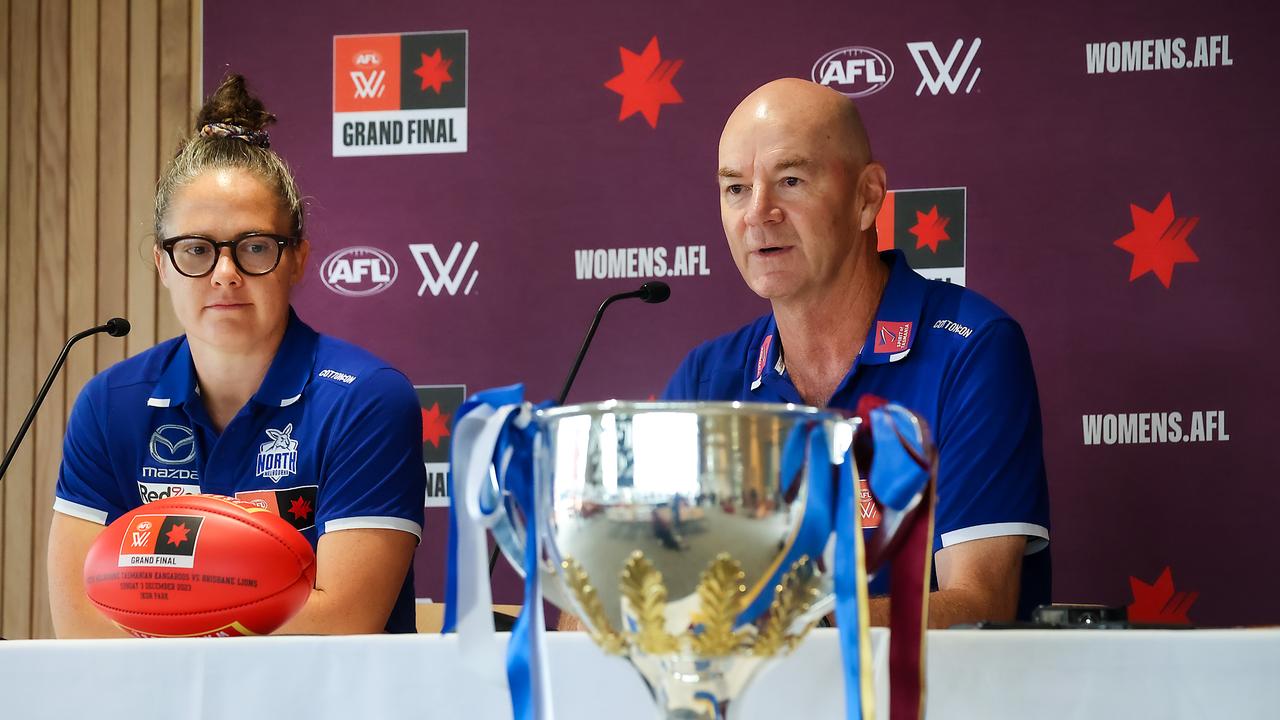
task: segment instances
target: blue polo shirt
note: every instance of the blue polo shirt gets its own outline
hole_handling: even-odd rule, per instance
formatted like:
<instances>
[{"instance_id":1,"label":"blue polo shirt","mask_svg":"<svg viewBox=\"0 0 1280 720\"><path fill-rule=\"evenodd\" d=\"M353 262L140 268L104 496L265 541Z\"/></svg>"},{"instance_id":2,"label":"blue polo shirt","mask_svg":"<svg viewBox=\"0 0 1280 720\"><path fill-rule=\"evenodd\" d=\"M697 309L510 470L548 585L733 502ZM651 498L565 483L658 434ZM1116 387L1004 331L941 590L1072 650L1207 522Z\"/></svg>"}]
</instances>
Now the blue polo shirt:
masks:
<instances>
[{"instance_id":1,"label":"blue polo shirt","mask_svg":"<svg viewBox=\"0 0 1280 720\"><path fill-rule=\"evenodd\" d=\"M260 388L221 433L216 432L202 402L186 336L175 338L117 364L92 379L79 395L69 419L54 506L57 512L106 525L140 504L165 497L204 492L236 497L273 510L300 531L314 547L323 533L354 528L395 529L421 537L426 473L421 456L421 413L414 389L402 374L358 346L316 333L291 312L288 327ZM415 632L413 575L411 567L386 626L388 632Z\"/></svg>"},{"instance_id":2,"label":"blue polo shirt","mask_svg":"<svg viewBox=\"0 0 1280 720\"><path fill-rule=\"evenodd\" d=\"M1049 505L1043 457L1041 415L1030 353L1020 326L993 303L965 288L921 277L910 269L901 250L880 253L891 272L873 323L852 367L828 402L830 407L853 411L862 396L868 392L911 409L926 419L939 452L934 550L971 540L1009 535L1029 537L1023 564L1019 617L1028 618L1031 608L1050 601ZM804 403L787 373L781 339L774 316L767 315L734 332L697 346L684 360L664 391L664 399ZM872 594L888 593L888 572L882 572L871 585Z\"/></svg>"}]
</instances>

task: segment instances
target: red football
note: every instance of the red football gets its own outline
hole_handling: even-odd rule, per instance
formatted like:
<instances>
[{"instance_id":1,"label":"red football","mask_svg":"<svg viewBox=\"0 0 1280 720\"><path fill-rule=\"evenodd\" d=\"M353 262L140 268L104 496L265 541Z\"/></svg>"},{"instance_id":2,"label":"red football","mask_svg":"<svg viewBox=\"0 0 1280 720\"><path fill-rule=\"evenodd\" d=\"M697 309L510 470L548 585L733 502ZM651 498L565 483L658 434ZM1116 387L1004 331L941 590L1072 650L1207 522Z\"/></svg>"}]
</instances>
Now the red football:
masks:
<instances>
[{"instance_id":1,"label":"red football","mask_svg":"<svg viewBox=\"0 0 1280 720\"><path fill-rule=\"evenodd\" d=\"M245 502L217 495L186 495L157 500L130 511L108 526L96 539L85 558L84 578L87 596L108 618L133 635L144 637L186 637L270 634L301 609L315 583L315 552L300 532L273 512Z\"/></svg>"}]
</instances>

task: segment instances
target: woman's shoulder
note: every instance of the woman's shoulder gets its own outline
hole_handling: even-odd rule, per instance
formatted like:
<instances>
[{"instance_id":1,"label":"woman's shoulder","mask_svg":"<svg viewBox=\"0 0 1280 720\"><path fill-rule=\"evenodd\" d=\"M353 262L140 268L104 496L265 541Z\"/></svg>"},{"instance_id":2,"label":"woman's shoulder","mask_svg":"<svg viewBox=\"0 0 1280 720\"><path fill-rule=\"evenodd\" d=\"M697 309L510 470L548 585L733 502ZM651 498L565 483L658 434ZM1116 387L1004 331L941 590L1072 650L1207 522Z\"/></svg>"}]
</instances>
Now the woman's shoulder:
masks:
<instances>
[{"instance_id":1,"label":"woman's shoulder","mask_svg":"<svg viewBox=\"0 0 1280 720\"><path fill-rule=\"evenodd\" d=\"M158 382L174 356L185 340L185 336L180 336L164 341L133 356L124 359L113 364L93 377L89 382L89 386L97 387L104 391L118 390L133 387L152 387Z\"/></svg>"},{"instance_id":2,"label":"woman's shoulder","mask_svg":"<svg viewBox=\"0 0 1280 720\"><path fill-rule=\"evenodd\" d=\"M412 386L405 374L390 363L366 349L349 341L319 333L315 356L315 379L351 389L376 387L383 390L403 389L412 392Z\"/></svg>"}]
</instances>

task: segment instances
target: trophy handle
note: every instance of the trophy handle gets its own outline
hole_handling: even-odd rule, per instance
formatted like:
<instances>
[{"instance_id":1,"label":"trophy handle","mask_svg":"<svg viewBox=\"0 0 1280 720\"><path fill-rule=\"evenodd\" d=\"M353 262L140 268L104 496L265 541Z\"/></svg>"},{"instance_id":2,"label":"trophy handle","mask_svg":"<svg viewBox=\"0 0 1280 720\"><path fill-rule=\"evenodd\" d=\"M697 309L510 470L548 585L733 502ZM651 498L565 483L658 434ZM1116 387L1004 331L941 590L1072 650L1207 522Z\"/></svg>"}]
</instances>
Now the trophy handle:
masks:
<instances>
[{"instance_id":1,"label":"trophy handle","mask_svg":"<svg viewBox=\"0 0 1280 720\"><path fill-rule=\"evenodd\" d=\"M512 506L507 500L510 494L500 491L495 470L490 466L489 481L481 492L482 506L493 509L487 516L490 530L503 556L521 578L525 578L524 561L528 529L522 517L512 511ZM574 607L556 579L556 569L547 559L547 545L545 540L540 544L543 550L539 563L543 594L548 600L561 609L573 611Z\"/></svg>"}]
</instances>

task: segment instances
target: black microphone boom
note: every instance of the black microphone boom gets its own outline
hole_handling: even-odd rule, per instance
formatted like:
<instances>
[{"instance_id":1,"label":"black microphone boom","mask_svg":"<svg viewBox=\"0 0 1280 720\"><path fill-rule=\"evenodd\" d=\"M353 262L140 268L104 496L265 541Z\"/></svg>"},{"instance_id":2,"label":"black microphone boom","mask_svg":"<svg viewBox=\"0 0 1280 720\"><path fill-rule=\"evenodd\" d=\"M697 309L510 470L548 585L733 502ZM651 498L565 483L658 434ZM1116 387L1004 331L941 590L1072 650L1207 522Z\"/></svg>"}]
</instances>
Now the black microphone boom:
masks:
<instances>
[{"instance_id":1,"label":"black microphone boom","mask_svg":"<svg viewBox=\"0 0 1280 720\"><path fill-rule=\"evenodd\" d=\"M651 281L643 284L638 290L629 292L612 295L605 299L595 314L589 329L580 348L562 389L557 398L557 405L563 405L582 362L595 334L605 309L615 301L632 298L639 298L646 303L656 304L666 301L670 296L670 288L667 283L660 281Z\"/></svg>"},{"instance_id":2,"label":"black microphone boom","mask_svg":"<svg viewBox=\"0 0 1280 720\"><path fill-rule=\"evenodd\" d=\"M57 374L64 364L69 351L73 344L84 338L94 334L105 332L114 337L122 337L130 331L130 323L126 320L118 317L109 319L107 323L83 331L71 337L65 345L36 397L34 402L0 465L0 480L2 480L21 442L33 421L38 410L49 390Z\"/></svg>"}]
</instances>

